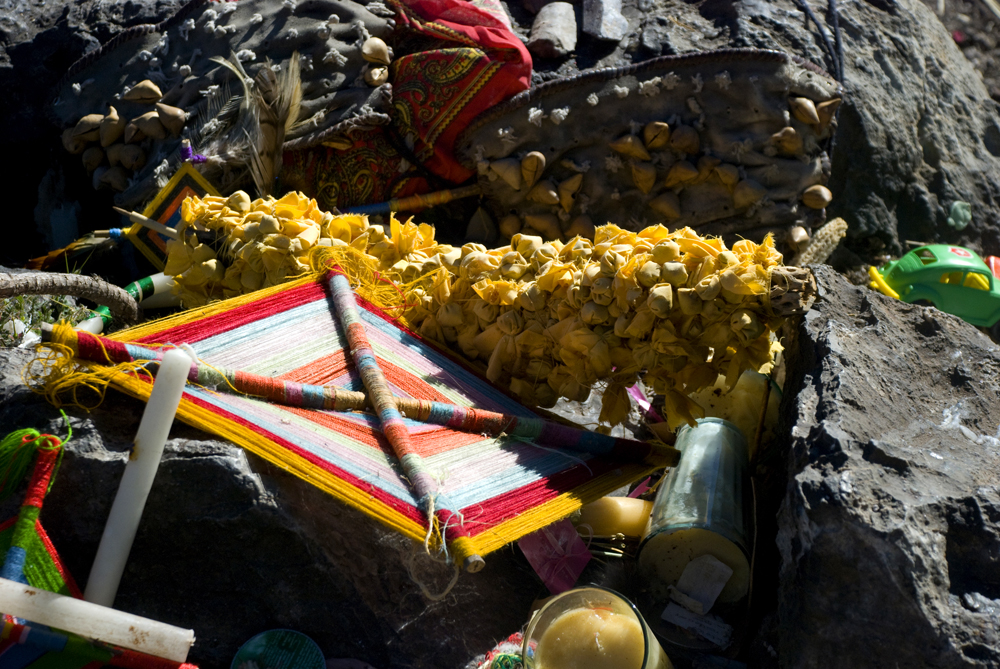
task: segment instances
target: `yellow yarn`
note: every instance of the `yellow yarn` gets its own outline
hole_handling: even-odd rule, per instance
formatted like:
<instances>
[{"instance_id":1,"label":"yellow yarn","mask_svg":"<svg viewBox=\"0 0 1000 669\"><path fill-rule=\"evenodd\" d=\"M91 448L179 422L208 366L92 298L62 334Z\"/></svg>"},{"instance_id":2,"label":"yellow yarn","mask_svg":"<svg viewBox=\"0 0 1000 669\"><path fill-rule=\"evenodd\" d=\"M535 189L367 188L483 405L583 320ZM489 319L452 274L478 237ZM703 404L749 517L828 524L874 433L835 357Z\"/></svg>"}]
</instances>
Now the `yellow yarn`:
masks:
<instances>
[{"instance_id":1,"label":"yellow yarn","mask_svg":"<svg viewBox=\"0 0 1000 669\"><path fill-rule=\"evenodd\" d=\"M118 377L133 373L152 378L143 368L145 364L140 361L113 365L111 359L107 357L108 366L77 360L77 334L68 323L58 323L53 328L51 342L36 346L36 357L22 370L22 380L31 391L42 395L56 408L66 405L89 411L99 406L103 401L107 387ZM93 400L80 396L88 391L93 395Z\"/></svg>"}]
</instances>

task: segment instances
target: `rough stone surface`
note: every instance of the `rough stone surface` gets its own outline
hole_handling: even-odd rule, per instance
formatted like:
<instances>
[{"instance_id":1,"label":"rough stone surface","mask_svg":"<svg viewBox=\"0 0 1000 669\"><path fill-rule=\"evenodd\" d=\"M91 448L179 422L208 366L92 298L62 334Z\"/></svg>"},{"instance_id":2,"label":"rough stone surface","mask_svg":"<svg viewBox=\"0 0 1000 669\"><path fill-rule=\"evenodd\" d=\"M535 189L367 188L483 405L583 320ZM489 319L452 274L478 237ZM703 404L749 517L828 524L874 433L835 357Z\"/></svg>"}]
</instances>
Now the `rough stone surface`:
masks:
<instances>
[{"instance_id":1,"label":"rough stone surface","mask_svg":"<svg viewBox=\"0 0 1000 669\"><path fill-rule=\"evenodd\" d=\"M630 25L621 12L622 4L621 0L583 0L583 15L582 28L584 32L598 39L605 40L619 41L624 37Z\"/></svg>"},{"instance_id":2,"label":"rough stone surface","mask_svg":"<svg viewBox=\"0 0 1000 669\"><path fill-rule=\"evenodd\" d=\"M1000 350L985 334L955 317L925 307L905 305L866 288L854 287L828 267L816 266L821 296L788 343L790 367L786 388L802 386L798 396L786 403L792 423L787 492L778 519L778 545L781 556L778 620L780 665L790 667L924 666L945 667L997 667L1000 663Z\"/></svg>"},{"instance_id":3,"label":"rough stone surface","mask_svg":"<svg viewBox=\"0 0 1000 669\"><path fill-rule=\"evenodd\" d=\"M459 667L521 627L540 586L523 557L511 547L489 555L483 572L463 575L445 601L428 602L409 578L406 565L413 549L409 541L387 531L372 520L237 447L180 424L175 424L145 510L114 607L195 631L197 640L189 658L204 669L227 668L238 647L253 635L270 628L296 628L315 639L327 658L353 657L377 667ZM42 521L76 582L84 587L144 404L112 392L101 407L88 414L68 409L74 433L56 481L44 505ZM20 349L0 349L0 424L5 432L27 426L62 435L66 434L59 413L20 384L21 370L34 354ZM415 571L433 591L441 591L453 572L420 556ZM0 508L1 518L11 517L20 501L23 487Z\"/></svg>"},{"instance_id":4,"label":"rough stone surface","mask_svg":"<svg viewBox=\"0 0 1000 669\"><path fill-rule=\"evenodd\" d=\"M541 58L553 58L565 56L576 48L577 34L577 27L574 6L567 2L552 2L539 9L531 28L530 38L527 45L531 53Z\"/></svg>"}]
</instances>

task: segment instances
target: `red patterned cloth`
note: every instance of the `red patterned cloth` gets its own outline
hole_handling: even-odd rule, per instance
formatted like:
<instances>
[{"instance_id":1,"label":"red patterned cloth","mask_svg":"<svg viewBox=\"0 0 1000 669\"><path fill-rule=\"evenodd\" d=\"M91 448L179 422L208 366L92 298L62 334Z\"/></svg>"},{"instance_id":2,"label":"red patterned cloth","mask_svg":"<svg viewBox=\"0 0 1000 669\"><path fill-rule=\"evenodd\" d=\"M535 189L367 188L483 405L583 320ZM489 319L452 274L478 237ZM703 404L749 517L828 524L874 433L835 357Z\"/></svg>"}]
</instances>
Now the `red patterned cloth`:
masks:
<instances>
[{"instance_id":1,"label":"red patterned cloth","mask_svg":"<svg viewBox=\"0 0 1000 669\"><path fill-rule=\"evenodd\" d=\"M344 208L444 189L468 180L474 174L456 161L453 150L457 135L479 114L530 86L531 58L524 45L501 19L465 0L389 0L398 13L393 46L397 56L390 67L393 101L390 125L374 127L354 135L354 147L343 151L325 146L285 153L285 188L300 190L315 198L323 208Z\"/></svg>"}]
</instances>

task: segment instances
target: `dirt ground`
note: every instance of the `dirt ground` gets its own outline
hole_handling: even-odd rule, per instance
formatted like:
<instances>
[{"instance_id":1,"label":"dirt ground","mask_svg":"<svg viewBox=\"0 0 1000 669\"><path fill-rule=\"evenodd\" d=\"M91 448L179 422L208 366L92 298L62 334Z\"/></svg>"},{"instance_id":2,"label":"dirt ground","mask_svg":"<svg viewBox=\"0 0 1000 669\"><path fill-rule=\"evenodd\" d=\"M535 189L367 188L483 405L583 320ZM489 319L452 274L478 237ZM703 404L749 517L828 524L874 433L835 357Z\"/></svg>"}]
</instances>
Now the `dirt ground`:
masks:
<instances>
[{"instance_id":1,"label":"dirt ground","mask_svg":"<svg viewBox=\"0 0 1000 669\"><path fill-rule=\"evenodd\" d=\"M1000 103L1000 17L991 10L987 0L923 0L936 13L965 55L981 74L992 98ZM995 3L996 10L1000 13L1000 3Z\"/></svg>"}]
</instances>

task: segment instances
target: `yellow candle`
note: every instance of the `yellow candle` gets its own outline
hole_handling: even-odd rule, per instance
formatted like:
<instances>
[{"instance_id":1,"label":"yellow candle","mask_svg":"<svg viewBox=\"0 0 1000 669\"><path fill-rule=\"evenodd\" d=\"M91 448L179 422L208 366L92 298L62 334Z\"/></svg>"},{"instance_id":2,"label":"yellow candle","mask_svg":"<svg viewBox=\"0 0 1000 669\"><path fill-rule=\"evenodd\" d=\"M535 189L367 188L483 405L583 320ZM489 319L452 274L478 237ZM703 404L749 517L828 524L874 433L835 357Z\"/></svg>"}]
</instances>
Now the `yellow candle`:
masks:
<instances>
[{"instance_id":1,"label":"yellow candle","mask_svg":"<svg viewBox=\"0 0 1000 669\"><path fill-rule=\"evenodd\" d=\"M692 528L668 533L661 533L649 538L643 546L638 558L638 565L654 596L666 600L669 596L669 587L676 584L690 561L702 555L711 555L731 568L733 572L718 598L718 602L729 603L742 599L748 593L750 580L750 566L745 554L737 545L718 534L705 529Z\"/></svg>"},{"instance_id":2,"label":"yellow candle","mask_svg":"<svg viewBox=\"0 0 1000 669\"><path fill-rule=\"evenodd\" d=\"M654 502L624 497L605 497L582 507L579 519L574 522L586 536L587 529L582 526L587 525L594 536L609 536L620 533L627 537L640 537L644 534L651 511Z\"/></svg>"},{"instance_id":3,"label":"yellow candle","mask_svg":"<svg viewBox=\"0 0 1000 669\"><path fill-rule=\"evenodd\" d=\"M537 668L542 669L642 669L644 646L643 630L635 616L615 613L609 609L580 608L567 611L558 617L545 631L538 643L537 652Z\"/></svg>"}]
</instances>

